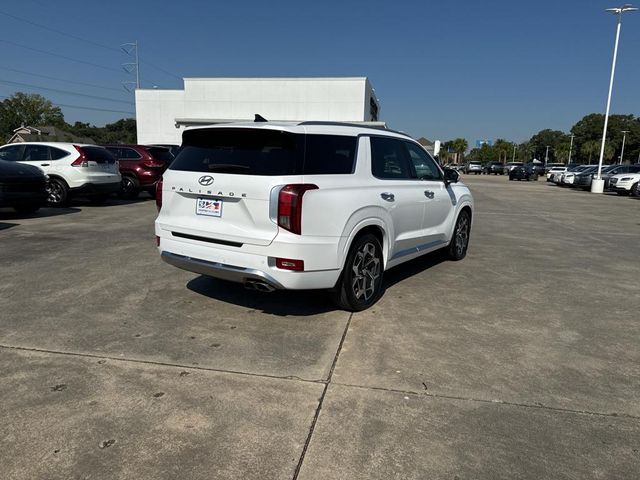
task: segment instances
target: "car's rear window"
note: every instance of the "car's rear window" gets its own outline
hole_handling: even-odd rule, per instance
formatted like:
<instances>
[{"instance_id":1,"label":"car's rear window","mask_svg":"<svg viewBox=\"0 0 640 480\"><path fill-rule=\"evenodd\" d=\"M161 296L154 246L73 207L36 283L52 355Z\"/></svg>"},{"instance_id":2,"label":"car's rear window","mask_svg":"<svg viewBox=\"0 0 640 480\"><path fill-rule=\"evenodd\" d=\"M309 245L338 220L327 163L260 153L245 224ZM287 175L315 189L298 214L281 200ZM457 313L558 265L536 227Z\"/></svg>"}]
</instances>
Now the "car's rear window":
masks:
<instances>
[{"instance_id":1,"label":"car's rear window","mask_svg":"<svg viewBox=\"0 0 640 480\"><path fill-rule=\"evenodd\" d=\"M106 148L95 146L82 146L82 150L89 161L94 161L97 163L115 163L116 159Z\"/></svg>"},{"instance_id":2,"label":"car's rear window","mask_svg":"<svg viewBox=\"0 0 640 480\"><path fill-rule=\"evenodd\" d=\"M173 161L174 157L168 148L160 147L150 147L146 149L149 151L149 152L155 159L166 162L168 165Z\"/></svg>"},{"instance_id":3,"label":"car's rear window","mask_svg":"<svg viewBox=\"0 0 640 480\"><path fill-rule=\"evenodd\" d=\"M217 129L201 129L184 132L183 144L179 153L171 165L171 170L203 172L218 172L251 175L274 176L299 175L348 174L353 172L356 155L357 137L328 135L305 135L269 129Z\"/></svg>"}]
</instances>

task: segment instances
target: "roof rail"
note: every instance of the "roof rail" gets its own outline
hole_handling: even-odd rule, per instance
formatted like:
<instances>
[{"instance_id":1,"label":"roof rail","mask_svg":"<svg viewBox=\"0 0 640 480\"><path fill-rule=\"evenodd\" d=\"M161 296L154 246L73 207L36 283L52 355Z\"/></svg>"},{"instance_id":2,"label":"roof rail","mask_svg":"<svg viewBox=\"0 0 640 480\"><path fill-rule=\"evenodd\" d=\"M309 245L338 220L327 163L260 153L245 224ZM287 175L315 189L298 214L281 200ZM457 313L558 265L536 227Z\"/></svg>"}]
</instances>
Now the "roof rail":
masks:
<instances>
[{"instance_id":1,"label":"roof rail","mask_svg":"<svg viewBox=\"0 0 640 480\"><path fill-rule=\"evenodd\" d=\"M412 138L407 133L386 128L387 127L379 126L344 122L328 121L304 121L297 124L300 126L311 126L315 125L324 126L342 126L349 127L364 128L376 130L380 130L394 133L398 134Z\"/></svg>"}]
</instances>

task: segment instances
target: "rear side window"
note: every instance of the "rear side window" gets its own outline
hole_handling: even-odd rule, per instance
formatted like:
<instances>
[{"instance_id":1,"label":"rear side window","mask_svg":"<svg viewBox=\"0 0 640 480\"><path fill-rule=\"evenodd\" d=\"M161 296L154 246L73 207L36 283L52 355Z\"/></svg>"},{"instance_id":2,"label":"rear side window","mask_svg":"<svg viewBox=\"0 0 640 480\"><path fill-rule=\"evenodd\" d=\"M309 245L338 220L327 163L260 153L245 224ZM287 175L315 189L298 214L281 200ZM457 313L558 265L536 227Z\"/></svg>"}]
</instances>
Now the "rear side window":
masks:
<instances>
[{"instance_id":1,"label":"rear side window","mask_svg":"<svg viewBox=\"0 0 640 480\"><path fill-rule=\"evenodd\" d=\"M69 155L69 152L53 147L49 147L50 155L51 156L51 160L57 160L65 157Z\"/></svg>"},{"instance_id":2,"label":"rear side window","mask_svg":"<svg viewBox=\"0 0 640 480\"><path fill-rule=\"evenodd\" d=\"M640 173L640 165L630 165L628 171L630 173Z\"/></svg>"},{"instance_id":3,"label":"rear side window","mask_svg":"<svg viewBox=\"0 0 640 480\"><path fill-rule=\"evenodd\" d=\"M353 174L356 155L357 138L350 136L324 135L306 135L305 142L305 152L303 172L306 175L329 174Z\"/></svg>"},{"instance_id":4,"label":"rear side window","mask_svg":"<svg viewBox=\"0 0 640 480\"><path fill-rule=\"evenodd\" d=\"M140 159L141 155L133 149L131 148L121 148L120 151L120 158L125 159Z\"/></svg>"},{"instance_id":5,"label":"rear side window","mask_svg":"<svg viewBox=\"0 0 640 480\"><path fill-rule=\"evenodd\" d=\"M27 145L25 148L24 161L43 161L50 160L49 153L49 147L46 145Z\"/></svg>"},{"instance_id":6,"label":"rear side window","mask_svg":"<svg viewBox=\"0 0 640 480\"><path fill-rule=\"evenodd\" d=\"M385 179L410 179L412 175L406 154L404 145L402 141L391 138L375 137L371 137L372 165L372 173L376 178Z\"/></svg>"},{"instance_id":7,"label":"rear side window","mask_svg":"<svg viewBox=\"0 0 640 480\"><path fill-rule=\"evenodd\" d=\"M82 146L82 150L89 161L94 161L97 163L115 163L116 159L107 149L101 147L93 146Z\"/></svg>"}]
</instances>

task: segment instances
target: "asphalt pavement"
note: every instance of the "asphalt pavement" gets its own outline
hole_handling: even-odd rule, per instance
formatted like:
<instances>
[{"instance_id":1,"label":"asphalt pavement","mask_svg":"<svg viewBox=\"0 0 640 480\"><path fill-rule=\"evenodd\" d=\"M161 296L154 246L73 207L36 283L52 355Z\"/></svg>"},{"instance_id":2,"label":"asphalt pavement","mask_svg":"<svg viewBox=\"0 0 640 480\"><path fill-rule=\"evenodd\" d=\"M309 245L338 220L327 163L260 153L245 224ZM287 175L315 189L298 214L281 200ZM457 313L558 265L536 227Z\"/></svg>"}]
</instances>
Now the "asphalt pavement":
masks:
<instances>
[{"instance_id":1,"label":"asphalt pavement","mask_svg":"<svg viewBox=\"0 0 640 480\"><path fill-rule=\"evenodd\" d=\"M468 258L452 263L436 252L385 273L385 296L370 310L352 315L334 308L323 291L259 293L176 269L159 261L153 230L156 207L150 198L129 202L114 200L100 207L79 200L66 209L46 209L28 218L0 209L0 478L5 479L441 479L632 479L640 477L640 254L640 200L568 190L543 182L509 182L506 177L465 176L477 203Z\"/></svg>"}]
</instances>

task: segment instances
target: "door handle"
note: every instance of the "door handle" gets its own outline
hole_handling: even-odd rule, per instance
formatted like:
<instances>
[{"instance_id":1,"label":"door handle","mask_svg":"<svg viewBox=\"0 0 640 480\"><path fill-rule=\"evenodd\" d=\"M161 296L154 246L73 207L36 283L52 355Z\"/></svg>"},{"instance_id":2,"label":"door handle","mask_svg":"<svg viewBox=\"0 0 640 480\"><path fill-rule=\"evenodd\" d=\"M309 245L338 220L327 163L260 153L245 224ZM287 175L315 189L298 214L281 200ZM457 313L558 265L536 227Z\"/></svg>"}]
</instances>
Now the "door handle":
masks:
<instances>
[{"instance_id":1,"label":"door handle","mask_svg":"<svg viewBox=\"0 0 640 480\"><path fill-rule=\"evenodd\" d=\"M430 199L433 199L435 194L433 193L435 192L427 190L425 191L424 192L425 196Z\"/></svg>"},{"instance_id":2,"label":"door handle","mask_svg":"<svg viewBox=\"0 0 640 480\"><path fill-rule=\"evenodd\" d=\"M40 166L50 166L50 164L48 163L44 163L40 164Z\"/></svg>"},{"instance_id":3,"label":"door handle","mask_svg":"<svg viewBox=\"0 0 640 480\"><path fill-rule=\"evenodd\" d=\"M395 198L393 193L392 193L385 192L380 194L381 198L387 201L392 202L393 202Z\"/></svg>"}]
</instances>

